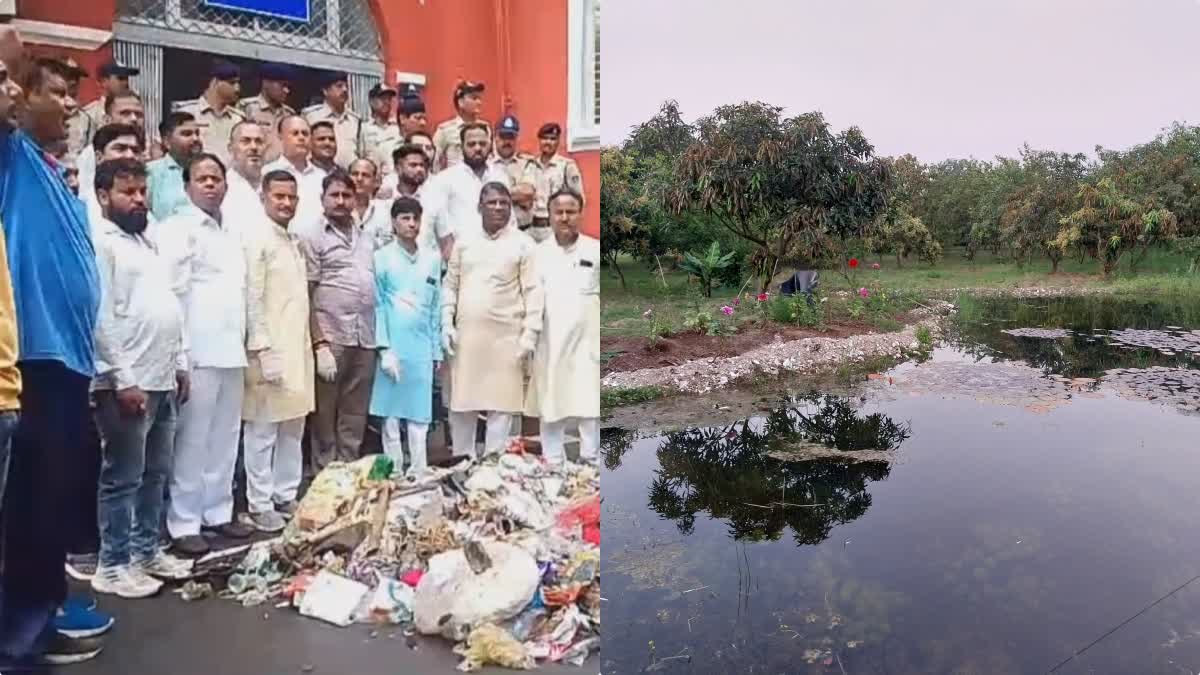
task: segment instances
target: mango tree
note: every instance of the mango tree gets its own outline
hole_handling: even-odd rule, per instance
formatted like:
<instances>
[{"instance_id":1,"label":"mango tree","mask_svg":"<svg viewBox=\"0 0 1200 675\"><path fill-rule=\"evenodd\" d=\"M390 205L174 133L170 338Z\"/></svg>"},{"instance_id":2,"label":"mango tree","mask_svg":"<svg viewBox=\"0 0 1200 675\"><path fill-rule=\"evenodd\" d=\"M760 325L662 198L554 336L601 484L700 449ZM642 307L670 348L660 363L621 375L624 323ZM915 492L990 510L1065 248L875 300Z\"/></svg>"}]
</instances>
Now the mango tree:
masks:
<instances>
[{"instance_id":1,"label":"mango tree","mask_svg":"<svg viewBox=\"0 0 1200 675\"><path fill-rule=\"evenodd\" d=\"M887 206L891 174L885 162L875 157L873 148L857 127L835 134L819 112L784 119L781 108L759 101L722 106L696 124L696 139L681 156L664 195L664 205L674 213L705 216L753 246L762 291L783 260L814 261L844 252L846 239L862 235L863 229Z\"/></svg>"},{"instance_id":2,"label":"mango tree","mask_svg":"<svg viewBox=\"0 0 1200 675\"><path fill-rule=\"evenodd\" d=\"M1178 221L1174 213L1147 200L1134 199L1120 189L1111 178L1104 178L1094 183L1085 183L1079 188L1077 196L1081 206L1062 220L1062 227L1054 244L1065 249L1076 245L1086 247L1090 255L1101 262L1104 275L1109 276L1126 254L1130 254L1130 265L1132 272L1153 245L1175 239L1178 228Z\"/></svg>"}]
</instances>

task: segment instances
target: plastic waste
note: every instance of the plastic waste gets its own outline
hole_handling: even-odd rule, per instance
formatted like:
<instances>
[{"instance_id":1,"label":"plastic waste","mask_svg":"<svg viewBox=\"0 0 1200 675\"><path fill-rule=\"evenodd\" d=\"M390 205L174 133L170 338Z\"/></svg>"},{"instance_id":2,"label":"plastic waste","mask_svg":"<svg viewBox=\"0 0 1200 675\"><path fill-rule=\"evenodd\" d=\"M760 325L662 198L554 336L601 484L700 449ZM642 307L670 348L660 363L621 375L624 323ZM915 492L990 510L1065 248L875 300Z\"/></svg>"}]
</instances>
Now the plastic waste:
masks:
<instances>
[{"instance_id":1,"label":"plastic waste","mask_svg":"<svg viewBox=\"0 0 1200 675\"><path fill-rule=\"evenodd\" d=\"M503 481L496 469L490 466L481 466L465 481L465 488L470 492L480 491L493 493L499 491L504 485Z\"/></svg>"},{"instance_id":2,"label":"plastic waste","mask_svg":"<svg viewBox=\"0 0 1200 675\"><path fill-rule=\"evenodd\" d=\"M392 476L394 469L394 461L391 457L381 454L375 456L374 461L367 476L367 480L376 481L387 480Z\"/></svg>"},{"instance_id":3,"label":"plastic waste","mask_svg":"<svg viewBox=\"0 0 1200 675\"><path fill-rule=\"evenodd\" d=\"M543 625L541 633L525 643L526 648L536 659L561 660L570 648L578 631L588 628L590 624L586 616L582 614L576 605L568 605L550 615Z\"/></svg>"},{"instance_id":4,"label":"plastic waste","mask_svg":"<svg viewBox=\"0 0 1200 675\"><path fill-rule=\"evenodd\" d=\"M596 546L600 546L600 494L596 494L573 501L559 512L556 521L559 528L573 532L579 532L584 540Z\"/></svg>"},{"instance_id":5,"label":"plastic waste","mask_svg":"<svg viewBox=\"0 0 1200 675\"><path fill-rule=\"evenodd\" d=\"M323 570L316 575L309 587L304 593L298 609L302 615L319 619L335 625L344 627L350 624L355 610L369 590L366 585Z\"/></svg>"},{"instance_id":6,"label":"plastic waste","mask_svg":"<svg viewBox=\"0 0 1200 675\"><path fill-rule=\"evenodd\" d=\"M504 629L492 623L485 623L471 631L464 646L454 651L465 658L457 667L462 672L472 672L488 665L492 665L521 670L529 670L536 667L536 663L523 645Z\"/></svg>"},{"instance_id":7,"label":"plastic waste","mask_svg":"<svg viewBox=\"0 0 1200 675\"><path fill-rule=\"evenodd\" d=\"M435 555L429 561L428 570L417 585L414 609L415 626L424 635L440 634L454 640L462 640L471 626L503 621L516 615L531 601L538 586L538 568L532 557L520 548L501 542L483 542L482 547L493 564L480 574L474 574L462 549L455 549Z\"/></svg>"},{"instance_id":8,"label":"plastic waste","mask_svg":"<svg viewBox=\"0 0 1200 675\"><path fill-rule=\"evenodd\" d=\"M503 514L523 526L535 530L545 530L553 524L551 517L533 495L521 489L510 487L500 500L500 507Z\"/></svg>"},{"instance_id":9,"label":"plastic waste","mask_svg":"<svg viewBox=\"0 0 1200 675\"><path fill-rule=\"evenodd\" d=\"M398 580L387 578L381 578L374 591L369 608L371 619L377 622L396 624L406 623L412 620L412 608L415 596L414 589Z\"/></svg>"},{"instance_id":10,"label":"plastic waste","mask_svg":"<svg viewBox=\"0 0 1200 675\"><path fill-rule=\"evenodd\" d=\"M424 575L424 572L420 570L409 570L401 575L400 580L404 583L414 588L418 585L421 579Z\"/></svg>"},{"instance_id":11,"label":"plastic waste","mask_svg":"<svg viewBox=\"0 0 1200 675\"><path fill-rule=\"evenodd\" d=\"M530 636L538 630L547 613L545 607L535 607L531 605L519 614L513 621L510 630L511 634L517 639L523 642L527 640Z\"/></svg>"}]
</instances>

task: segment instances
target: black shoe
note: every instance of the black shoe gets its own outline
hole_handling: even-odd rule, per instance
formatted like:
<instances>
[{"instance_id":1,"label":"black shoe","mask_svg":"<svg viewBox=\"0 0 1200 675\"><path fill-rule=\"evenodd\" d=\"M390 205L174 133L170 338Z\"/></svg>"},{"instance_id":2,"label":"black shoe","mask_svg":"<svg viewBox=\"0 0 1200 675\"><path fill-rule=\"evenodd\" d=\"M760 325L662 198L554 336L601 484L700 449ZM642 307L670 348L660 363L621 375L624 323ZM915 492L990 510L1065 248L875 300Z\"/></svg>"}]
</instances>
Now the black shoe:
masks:
<instances>
[{"instance_id":1,"label":"black shoe","mask_svg":"<svg viewBox=\"0 0 1200 675\"><path fill-rule=\"evenodd\" d=\"M210 549L209 545L201 535L189 535L172 540L172 548L180 553L190 556L200 556L208 553Z\"/></svg>"},{"instance_id":2,"label":"black shoe","mask_svg":"<svg viewBox=\"0 0 1200 675\"><path fill-rule=\"evenodd\" d=\"M234 539L242 539L250 537L255 531L253 527L235 520L211 529L224 537Z\"/></svg>"},{"instance_id":3,"label":"black shoe","mask_svg":"<svg viewBox=\"0 0 1200 675\"><path fill-rule=\"evenodd\" d=\"M41 663L47 665L66 665L84 662L96 657L103 650L103 644L100 638L71 638L60 633L56 633L45 653L40 658Z\"/></svg>"}]
</instances>

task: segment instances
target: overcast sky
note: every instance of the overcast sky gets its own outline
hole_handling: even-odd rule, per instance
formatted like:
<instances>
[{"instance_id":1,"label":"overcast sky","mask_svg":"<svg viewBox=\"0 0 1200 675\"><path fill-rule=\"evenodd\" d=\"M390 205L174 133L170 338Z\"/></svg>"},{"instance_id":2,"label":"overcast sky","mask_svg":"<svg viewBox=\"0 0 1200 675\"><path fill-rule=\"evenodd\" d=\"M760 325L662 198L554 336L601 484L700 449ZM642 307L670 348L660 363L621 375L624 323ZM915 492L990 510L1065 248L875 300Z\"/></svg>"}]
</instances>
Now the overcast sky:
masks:
<instances>
[{"instance_id":1,"label":"overcast sky","mask_svg":"<svg viewBox=\"0 0 1200 675\"><path fill-rule=\"evenodd\" d=\"M881 155L912 153L927 162L952 157L1014 155L1024 141L1038 148L1091 153L1096 144L1118 149L1148 140L1174 120L1200 120L1200 0L603 0L602 125L604 143L619 143L633 126L654 114L664 99L675 98L689 122L722 104L756 99L783 106L788 114L820 109L836 130L858 124Z\"/></svg>"}]
</instances>

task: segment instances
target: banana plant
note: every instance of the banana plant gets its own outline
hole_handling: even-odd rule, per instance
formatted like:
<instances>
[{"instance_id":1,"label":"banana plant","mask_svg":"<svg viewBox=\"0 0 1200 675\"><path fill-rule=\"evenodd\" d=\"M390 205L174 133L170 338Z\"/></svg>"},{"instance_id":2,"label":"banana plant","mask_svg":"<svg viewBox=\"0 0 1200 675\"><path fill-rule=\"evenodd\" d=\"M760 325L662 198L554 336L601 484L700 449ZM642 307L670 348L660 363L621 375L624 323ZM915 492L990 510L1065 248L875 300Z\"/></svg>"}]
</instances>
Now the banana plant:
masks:
<instances>
[{"instance_id":1,"label":"banana plant","mask_svg":"<svg viewBox=\"0 0 1200 675\"><path fill-rule=\"evenodd\" d=\"M732 251L722 255L719 242L714 241L702 258L690 253L685 254L684 260L679 264L682 269L699 279L704 297L711 297L713 281L719 271L731 265L736 254Z\"/></svg>"}]
</instances>

